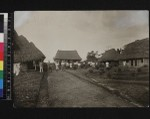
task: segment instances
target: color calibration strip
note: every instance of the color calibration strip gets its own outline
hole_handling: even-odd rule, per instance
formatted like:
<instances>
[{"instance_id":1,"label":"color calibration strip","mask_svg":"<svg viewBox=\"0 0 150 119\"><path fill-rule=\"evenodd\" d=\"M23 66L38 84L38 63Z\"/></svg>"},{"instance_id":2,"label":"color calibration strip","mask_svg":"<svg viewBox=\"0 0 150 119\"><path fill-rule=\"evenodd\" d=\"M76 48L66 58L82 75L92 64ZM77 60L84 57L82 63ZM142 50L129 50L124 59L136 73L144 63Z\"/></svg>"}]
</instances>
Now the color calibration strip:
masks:
<instances>
[{"instance_id":1,"label":"color calibration strip","mask_svg":"<svg viewBox=\"0 0 150 119\"><path fill-rule=\"evenodd\" d=\"M4 85L5 83L4 88L7 90L3 92L6 92L4 96L4 98L5 96L7 100L11 100L12 98L12 83L13 85L12 80L12 69L13 71L12 67L13 69L11 50L12 52L11 48L12 44L13 33L12 33L14 28L13 27L13 22L14 24L13 20L14 16L13 18L13 13L9 13L7 14L5 13L4 29L4 37L5 45L4 62L4 66L8 68L3 68L5 69L4 72L5 70L4 75L5 77L4 78L5 80Z\"/></svg>"},{"instance_id":2,"label":"color calibration strip","mask_svg":"<svg viewBox=\"0 0 150 119\"><path fill-rule=\"evenodd\" d=\"M3 97L4 85L3 87L4 83L4 74L3 76L4 70L4 15L0 15L0 97Z\"/></svg>"}]
</instances>

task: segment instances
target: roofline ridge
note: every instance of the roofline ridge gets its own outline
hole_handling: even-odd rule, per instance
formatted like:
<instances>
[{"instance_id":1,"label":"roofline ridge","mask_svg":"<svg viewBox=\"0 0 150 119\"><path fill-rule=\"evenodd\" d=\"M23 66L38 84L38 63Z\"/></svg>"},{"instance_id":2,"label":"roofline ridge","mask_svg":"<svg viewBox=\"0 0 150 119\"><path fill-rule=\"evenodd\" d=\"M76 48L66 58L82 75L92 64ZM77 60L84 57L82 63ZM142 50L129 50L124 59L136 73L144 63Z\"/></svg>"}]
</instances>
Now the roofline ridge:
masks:
<instances>
[{"instance_id":1,"label":"roofline ridge","mask_svg":"<svg viewBox=\"0 0 150 119\"><path fill-rule=\"evenodd\" d=\"M60 51L78 51L76 50L57 50Z\"/></svg>"}]
</instances>

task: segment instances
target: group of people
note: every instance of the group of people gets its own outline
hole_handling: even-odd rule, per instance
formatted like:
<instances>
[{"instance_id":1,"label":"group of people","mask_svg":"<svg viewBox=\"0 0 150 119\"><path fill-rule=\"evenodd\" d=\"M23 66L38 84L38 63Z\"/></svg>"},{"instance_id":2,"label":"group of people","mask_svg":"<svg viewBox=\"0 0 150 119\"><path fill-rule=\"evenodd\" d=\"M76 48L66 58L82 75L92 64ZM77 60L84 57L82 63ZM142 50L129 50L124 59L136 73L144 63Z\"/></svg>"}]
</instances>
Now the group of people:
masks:
<instances>
[{"instance_id":1,"label":"group of people","mask_svg":"<svg viewBox=\"0 0 150 119\"><path fill-rule=\"evenodd\" d=\"M63 71L64 69L68 68L72 69L75 64L78 68L82 65L78 62L74 62L76 63L70 62L71 63L63 61L59 62L56 61L55 63L56 69L57 72L59 69Z\"/></svg>"},{"instance_id":2,"label":"group of people","mask_svg":"<svg viewBox=\"0 0 150 119\"><path fill-rule=\"evenodd\" d=\"M53 71L51 70L55 67L56 71L60 70L64 71L62 70L69 69L73 69L75 65L77 67L75 68L79 68L81 67L81 63L77 61L78 62L72 62L60 61L62 62L58 61L55 61L54 63L54 67L53 66L50 62L49 60L47 63L47 70L51 72ZM36 71L37 69L37 67L39 67L39 71L40 73L43 72L44 64L44 63L42 60L38 62L37 61L33 61L34 70ZM20 71L21 64L19 63L14 63L14 74L18 75ZM92 67L95 68L98 64L94 62L88 62L87 64ZM109 62L107 62L104 64L106 67L107 68L109 68ZM86 65L84 61L83 64L84 65Z\"/></svg>"},{"instance_id":3,"label":"group of people","mask_svg":"<svg viewBox=\"0 0 150 119\"><path fill-rule=\"evenodd\" d=\"M43 72L43 61L39 61L38 65L39 65L40 72ZM33 65L35 69L36 72L37 69L37 65L35 61L33 61Z\"/></svg>"},{"instance_id":4,"label":"group of people","mask_svg":"<svg viewBox=\"0 0 150 119\"><path fill-rule=\"evenodd\" d=\"M91 61L92 62L88 62L88 65L94 68L95 68L97 64L96 63Z\"/></svg>"},{"instance_id":5,"label":"group of people","mask_svg":"<svg viewBox=\"0 0 150 119\"><path fill-rule=\"evenodd\" d=\"M88 65L91 67L96 68L94 67L99 66L98 62L94 62L90 61L92 62L88 62ZM109 62L104 62L106 63L101 63L101 67L103 65L107 68L111 67L110 66Z\"/></svg>"},{"instance_id":6,"label":"group of people","mask_svg":"<svg viewBox=\"0 0 150 119\"><path fill-rule=\"evenodd\" d=\"M38 62L40 72L43 72L44 65L43 61L39 61L39 64ZM52 72L52 68L50 62L51 61L48 61L47 66L47 71L48 69L51 73ZM36 72L37 69L37 65L35 61L33 61L33 65L35 69Z\"/></svg>"},{"instance_id":7,"label":"group of people","mask_svg":"<svg viewBox=\"0 0 150 119\"><path fill-rule=\"evenodd\" d=\"M61 70L63 71L64 70L67 68L68 68L72 69L74 65L75 66L78 68L80 68L81 64L80 62L69 62L71 63L63 61L59 62L60 61L55 61L54 63L56 71ZM39 71L42 72L43 72L43 63L44 65L43 61L39 61L37 64L34 60L33 63L33 64L35 71L37 70L37 66L39 66ZM52 72L52 67L50 61L48 61L47 64L47 70L51 72Z\"/></svg>"}]
</instances>

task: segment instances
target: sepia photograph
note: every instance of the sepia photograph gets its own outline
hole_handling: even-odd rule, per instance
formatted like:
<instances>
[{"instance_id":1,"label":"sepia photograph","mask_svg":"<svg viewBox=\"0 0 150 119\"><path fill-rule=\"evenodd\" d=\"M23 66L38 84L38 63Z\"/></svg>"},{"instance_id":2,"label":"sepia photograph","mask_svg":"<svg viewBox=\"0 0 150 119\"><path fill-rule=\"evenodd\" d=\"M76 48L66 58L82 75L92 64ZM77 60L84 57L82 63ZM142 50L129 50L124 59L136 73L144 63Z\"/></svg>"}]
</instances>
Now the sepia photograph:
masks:
<instances>
[{"instance_id":1,"label":"sepia photograph","mask_svg":"<svg viewBox=\"0 0 150 119\"><path fill-rule=\"evenodd\" d=\"M116 108L129 107L149 107L149 11L145 10L109 10L105 11L99 10L94 11L89 10L85 11L14 11L14 35L13 44L14 54L13 73L14 77L13 82L13 99L15 108L84 108L89 108L94 107L103 108L118 107Z\"/></svg>"}]
</instances>

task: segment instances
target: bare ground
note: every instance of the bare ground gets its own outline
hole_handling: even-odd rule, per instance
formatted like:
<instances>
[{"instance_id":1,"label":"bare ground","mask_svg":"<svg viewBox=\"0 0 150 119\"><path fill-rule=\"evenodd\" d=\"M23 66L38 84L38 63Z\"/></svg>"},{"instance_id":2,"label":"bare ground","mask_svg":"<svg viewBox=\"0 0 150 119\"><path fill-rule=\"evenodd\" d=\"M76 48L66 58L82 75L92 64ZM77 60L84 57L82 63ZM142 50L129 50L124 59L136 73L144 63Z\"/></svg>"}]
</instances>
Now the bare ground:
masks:
<instances>
[{"instance_id":1,"label":"bare ground","mask_svg":"<svg viewBox=\"0 0 150 119\"><path fill-rule=\"evenodd\" d=\"M50 107L132 107L136 106L132 104L125 100L124 100L117 96L112 94L106 90L101 87L97 86L86 81L76 77L66 72L62 71L60 71L56 72L50 73L47 80L48 80L48 85L49 101Z\"/></svg>"}]
</instances>

